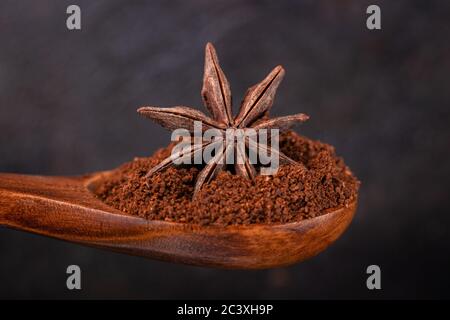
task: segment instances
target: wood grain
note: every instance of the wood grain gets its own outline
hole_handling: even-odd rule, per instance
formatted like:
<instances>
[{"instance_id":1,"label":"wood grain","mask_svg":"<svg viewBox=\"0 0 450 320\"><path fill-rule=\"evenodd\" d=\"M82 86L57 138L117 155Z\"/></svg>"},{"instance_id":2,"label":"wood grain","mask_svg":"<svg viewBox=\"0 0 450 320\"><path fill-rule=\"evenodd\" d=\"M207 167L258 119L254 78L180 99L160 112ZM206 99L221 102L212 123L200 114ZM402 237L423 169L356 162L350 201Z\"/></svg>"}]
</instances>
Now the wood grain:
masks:
<instances>
[{"instance_id":1,"label":"wood grain","mask_svg":"<svg viewBox=\"0 0 450 320\"><path fill-rule=\"evenodd\" d=\"M356 201L346 208L338 208L318 217L300 222L280 225L259 225L222 227L216 226L203 226L157 221L149 221L138 217L127 215L101 202L88 190L98 181L106 176L108 171L80 177L53 177L7 174L0 174L0 225L11 228L72 242L150 258L180 263L214 267L253 269L269 268L287 265L302 261L322 251L337 239L351 222L356 208Z\"/></svg>"}]
</instances>

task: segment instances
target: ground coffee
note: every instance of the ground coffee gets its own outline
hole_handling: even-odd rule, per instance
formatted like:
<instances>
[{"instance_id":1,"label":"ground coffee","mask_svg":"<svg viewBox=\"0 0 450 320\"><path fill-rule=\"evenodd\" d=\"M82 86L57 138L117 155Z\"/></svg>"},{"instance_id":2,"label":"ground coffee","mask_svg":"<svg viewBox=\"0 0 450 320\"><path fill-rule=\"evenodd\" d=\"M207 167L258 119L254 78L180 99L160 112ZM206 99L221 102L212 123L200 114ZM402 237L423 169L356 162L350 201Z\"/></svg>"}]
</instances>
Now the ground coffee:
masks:
<instances>
[{"instance_id":1,"label":"ground coffee","mask_svg":"<svg viewBox=\"0 0 450 320\"><path fill-rule=\"evenodd\" d=\"M332 146L300 136L291 131L280 136L280 149L289 157L304 164L304 168L297 166L281 166L277 174L273 176L258 176L254 183L244 178L226 171L203 187L199 195L195 200L191 199L196 177L201 168L193 166L185 167L177 166L169 168L148 178L144 177L148 170L170 155L172 146L159 150L150 158L138 158L117 168L109 178L101 182L94 192L104 202L126 213L154 220L161 220L205 225L214 224L225 225L263 223L286 223L314 217L323 214L326 209L346 206L356 199L359 183L341 158L337 157Z\"/></svg>"}]
</instances>

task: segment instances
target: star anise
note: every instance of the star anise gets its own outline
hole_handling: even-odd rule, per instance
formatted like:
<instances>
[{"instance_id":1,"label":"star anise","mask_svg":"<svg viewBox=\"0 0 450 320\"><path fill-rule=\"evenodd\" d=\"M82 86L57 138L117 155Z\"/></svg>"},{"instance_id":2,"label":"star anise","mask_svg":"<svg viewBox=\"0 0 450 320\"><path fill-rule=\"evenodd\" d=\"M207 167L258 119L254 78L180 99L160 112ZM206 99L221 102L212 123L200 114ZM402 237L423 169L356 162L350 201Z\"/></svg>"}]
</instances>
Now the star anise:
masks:
<instances>
[{"instance_id":1,"label":"star anise","mask_svg":"<svg viewBox=\"0 0 450 320\"><path fill-rule=\"evenodd\" d=\"M138 112L142 115L151 119L167 129L172 130L182 128L194 133L194 121L201 121L203 131L213 128L224 132L225 138L225 129L246 129L251 128L257 131L261 129L278 129L282 132L288 129L296 123L306 121L309 117L302 113L269 119L267 115L273 103L275 94L285 72L282 66L277 66L259 83L249 88L246 93L237 116L233 118L232 111L232 98L229 84L220 66L216 52L212 44L208 43L205 49L205 60L203 86L201 93L205 107L212 113L212 118L203 113L190 107L178 106L167 108L148 106L139 108ZM215 155L212 160L207 163L198 175L194 190L194 198L198 193L202 186L212 180L219 172L225 168L226 164L223 160L233 148L238 160L234 165L235 173L252 180L258 173L254 165L249 160L246 150L233 143L226 142L220 152ZM247 139L245 143L245 149L264 150L279 157L280 163L299 164L281 152L264 144ZM173 154L154 167L147 173L147 177L173 164ZM208 145L218 142L204 141L198 146L191 148L185 153L178 154L179 157L192 157L199 148L203 149Z\"/></svg>"}]
</instances>

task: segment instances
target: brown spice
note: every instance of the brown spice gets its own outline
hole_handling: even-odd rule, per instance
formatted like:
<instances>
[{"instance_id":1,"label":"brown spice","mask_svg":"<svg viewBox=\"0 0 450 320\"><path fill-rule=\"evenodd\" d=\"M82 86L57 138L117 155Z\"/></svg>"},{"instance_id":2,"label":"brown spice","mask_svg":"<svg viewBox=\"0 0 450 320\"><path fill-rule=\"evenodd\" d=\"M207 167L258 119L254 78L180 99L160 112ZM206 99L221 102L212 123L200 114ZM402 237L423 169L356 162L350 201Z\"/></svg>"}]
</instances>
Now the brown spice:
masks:
<instances>
[{"instance_id":1,"label":"brown spice","mask_svg":"<svg viewBox=\"0 0 450 320\"><path fill-rule=\"evenodd\" d=\"M332 146L300 136L290 130L280 137L280 149L289 157L304 164L306 168L291 165L281 166L277 174L273 176L256 176L254 184L249 180L226 171L221 172L216 179L203 186L197 197L192 200L195 181L201 167L190 166L186 167L176 166L157 173L149 178L144 177L149 169L165 158L169 156L172 146L157 151L151 158L138 158L117 168L110 177L98 185L95 194L106 203L128 214L140 216L152 220L161 220L205 225L214 224L227 225L261 223L282 223L293 222L321 215L327 209L345 206L356 199L359 183L341 158L337 157Z\"/></svg>"}]
</instances>

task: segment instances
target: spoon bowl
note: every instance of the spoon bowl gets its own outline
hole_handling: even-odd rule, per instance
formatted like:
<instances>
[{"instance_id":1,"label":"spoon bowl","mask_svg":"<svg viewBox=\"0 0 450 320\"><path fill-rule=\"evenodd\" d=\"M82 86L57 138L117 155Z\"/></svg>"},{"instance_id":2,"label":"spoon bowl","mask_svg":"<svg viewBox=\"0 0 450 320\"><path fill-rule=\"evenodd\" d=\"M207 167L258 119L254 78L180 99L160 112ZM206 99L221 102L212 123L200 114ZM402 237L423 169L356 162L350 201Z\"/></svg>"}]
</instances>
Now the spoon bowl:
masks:
<instances>
[{"instance_id":1,"label":"spoon bowl","mask_svg":"<svg viewBox=\"0 0 450 320\"><path fill-rule=\"evenodd\" d=\"M150 220L127 214L107 205L97 198L92 191L102 179L106 178L112 172L106 171L78 177L57 177L10 174L0 174L0 226L7 227L76 243L154 259L202 266L247 269L258 269L284 266L305 260L321 252L338 238L351 222L356 209L357 201L352 202L349 206L328 210L318 217L297 222L284 224L263 224L228 226L204 226L180 223Z\"/></svg>"}]
</instances>

